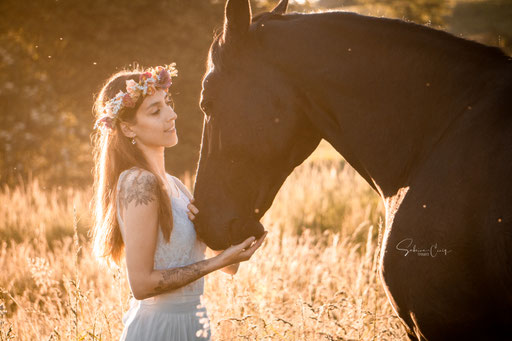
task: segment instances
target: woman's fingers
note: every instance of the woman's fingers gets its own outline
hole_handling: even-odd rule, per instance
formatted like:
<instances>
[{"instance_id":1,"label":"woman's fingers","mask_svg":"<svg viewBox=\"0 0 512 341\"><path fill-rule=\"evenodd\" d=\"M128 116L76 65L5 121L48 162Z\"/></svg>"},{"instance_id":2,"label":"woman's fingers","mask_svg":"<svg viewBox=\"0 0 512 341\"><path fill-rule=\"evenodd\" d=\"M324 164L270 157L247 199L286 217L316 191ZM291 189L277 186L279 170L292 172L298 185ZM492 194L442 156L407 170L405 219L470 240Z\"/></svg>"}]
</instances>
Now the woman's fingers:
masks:
<instances>
[{"instance_id":1,"label":"woman's fingers","mask_svg":"<svg viewBox=\"0 0 512 341\"><path fill-rule=\"evenodd\" d=\"M251 246L251 249L254 249L254 251L259 248L262 244L268 233L268 231L264 231L266 232Z\"/></svg>"},{"instance_id":2,"label":"woman's fingers","mask_svg":"<svg viewBox=\"0 0 512 341\"><path fill-rule=\"evenodd\" d=\"M254 253L262 244L268 232L267 230L253 245L241 252L241 255L245 257L246 259L250 259L250 258Z\"/></svg>"},{"instance_id":3,"label":"woman's fingers","mask_svg":"<svg viewBox=\"0 0 512 341\"><path fill-rule=\"evenodd\" d=\"M187 206L188 209L195 214L197 214L199 211L196 206L191 203L190 202Z\"/></svg>"},{"instance_id":4,"label":"woman's fingers","mask_svg":"<svg viewBox=\"0 0 512 341\"><path fill-rule=\"evenodd\" d=\"M253 236L250 237L238 244L231 246L220 254L227 260L227 265L249 260L253 253L260 247L264 240L267 233L266 231L258 240Z\"/></svg>"},{"instance_id":5,"label":"woman's fingers","mask_svg":"<svg viewBox=\"0 0 512 341\"><path fill-rule=\"evenodd\" d=\"M246 249L254 242L255 238L256 237L252 236L248 238L243 242L239 244L238 245L241 251Z\"/></svg>"},{"instance_id":6,"label":"woman's fingers","mask_svg":"<svg viewBox=\"0 0 512 341\"><path fill-rule=\"evenodd\" d=\"M187 213L190 220L194 220L195 216L199 211L196 206L191 203L195 200L193 199L194 198L190 199L190 203L187 206L187 207L189 210Z\"/></svg>"},{"instance_id":7,"label":"woman's fingers","mask_svg":"<svg viewBox=\"0 0 512 341\"><path fill-rule=\"evenodd\" d=\"M242 248L243 250L247 250L251 249L255 247L259 247L263 241L265 237L268 232L266 231L258 240L253 236L250 237L246 239L243 243L239 244ZM252 247L251 245L252 243Z\"/></svg>"}]
</instances>

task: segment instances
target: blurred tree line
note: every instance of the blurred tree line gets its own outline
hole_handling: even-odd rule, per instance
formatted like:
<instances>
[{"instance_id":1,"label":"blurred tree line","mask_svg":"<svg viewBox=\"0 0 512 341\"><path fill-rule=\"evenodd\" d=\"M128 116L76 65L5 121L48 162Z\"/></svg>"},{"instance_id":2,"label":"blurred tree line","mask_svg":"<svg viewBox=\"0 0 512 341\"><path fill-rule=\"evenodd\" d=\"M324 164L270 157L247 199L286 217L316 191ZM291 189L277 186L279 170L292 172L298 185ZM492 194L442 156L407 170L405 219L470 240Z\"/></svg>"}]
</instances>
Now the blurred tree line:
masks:
<instances>
[{"instance_id":1,"label":"blurred tree line","mask_svg":"<svg viewBox=\"0 0 512 341\"><path fill-rule=\"evenodd\" d=\"M145 67L176 62L179 72L171 89L178 117L179 145L166 151L167 168L171 173L180 174L186 171L194 172L199 154L203 117L198 105L207 52L215 31L221 28L225 0L108 0L40 0L36 1L2 0L0 4L0 184L12 184L33 175L46 185L90 186L92 163L90 140L93 124L92 105L95 95L109 76L120 69L136 64ZM455 33L500 46L510 53L512 40L512 2L505 0L484 1L400 0L309 0L302 4L292 3L289 10L306 11L322 9L346 9L372 15L392 16L445 28ZM275 5L278 0L252 0L253 12L258 13Z\"/></svg>"},{"instance_id":2,"label":"blurred tree line","mask_svg":"<svg viewBox=\"0 0 512 341\"><path fill-rule=\"evenodd\" d=\"M393 17L431 26L435 28L442 29L459 36L502 48L508 54L512 54L512 0L507 0L306 0L309 5L314 4L322 8L352 10L362 14L377 16Z\"/></svg>"},{"instance_id":3,"label":"blurred tree line","mask_svg":"<svg viewBox=\"0 0 512 341\"><path fill-rule=\"evenodd\" d=\"M205 58L214 30L222 22L223 6L222 2L174 0L157 1L129 0L92 0L88 1L58 0L24 1L3 0L0 5L0 111L0 182L9 183L32 174L48 184L90 184L92 161L90 140L93 124L92 103L103 83L111 74L135 63L145 67L176 62L180 72L171 89L179 117L177 122L180 140L178 146L169 150L167 162L170 169L177 173L193 169L198 155L202 118L198 106L201 76L205 70Z\"/></svg>"}]
</instances>

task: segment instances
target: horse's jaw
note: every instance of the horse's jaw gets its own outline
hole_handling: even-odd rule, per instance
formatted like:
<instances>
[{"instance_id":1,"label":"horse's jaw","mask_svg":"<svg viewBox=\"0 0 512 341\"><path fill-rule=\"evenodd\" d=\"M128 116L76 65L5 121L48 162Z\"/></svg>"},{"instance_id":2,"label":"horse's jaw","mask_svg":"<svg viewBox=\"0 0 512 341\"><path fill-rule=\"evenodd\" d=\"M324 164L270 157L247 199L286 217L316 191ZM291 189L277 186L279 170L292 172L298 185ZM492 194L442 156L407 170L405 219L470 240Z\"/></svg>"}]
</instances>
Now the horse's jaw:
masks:
<instances>
[{"instance_id":1,"label":"horse's jaw","mask_svg":"<svg viewBox=\"0 0 512 341\"><path fill-rule=\"evenodd\" d=\"M264 227L257 219L248 219L244 221L237 219L233 219L229 225L222 231L207 231L203 230L198 232L200 238L210 249L218 251L226 249L233 245L239 244L252 236L258 238L262 236L265 231Z\"/></svg>"},{"instance_id":2,"label":"horse's jaw","mask_svg":"<svg viewBox=\"0 0 512 341\"><path fill-rule=\"evenodd\" d=\"M242 224L238 229L236 225L231 225L230 232L230 243L233 245L239 244L248 238L252 236L258 238L262 236L265 231L264 226L257 220L253 219L249 219Z\"/></svg>"}]
</instances>

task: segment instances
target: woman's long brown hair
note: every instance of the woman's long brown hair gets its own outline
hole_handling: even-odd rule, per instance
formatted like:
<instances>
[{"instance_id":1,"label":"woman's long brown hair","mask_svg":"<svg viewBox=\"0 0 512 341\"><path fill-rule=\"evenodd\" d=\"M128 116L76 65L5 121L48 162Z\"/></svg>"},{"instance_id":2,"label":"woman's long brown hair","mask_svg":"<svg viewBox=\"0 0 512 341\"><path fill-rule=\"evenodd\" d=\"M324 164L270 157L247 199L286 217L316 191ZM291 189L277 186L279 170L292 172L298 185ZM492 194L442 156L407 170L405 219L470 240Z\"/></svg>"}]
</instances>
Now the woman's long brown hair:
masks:
<instances>
[{"instance_id":1,"label":"woman's long brown hair","mask_svg":"<svg viewBox=\"0 0 512 341\"><path fill-rule=\"evenodd\" d=\"M169 241L173 225L172 213L170 199L159 176L152 170L142 152L121 132L120 125L121 121L136 123L136 112L143 100L141 95L134 108L122 108L119 112L112 131L108 133L97 130L92 135L93 152L95 165L94 170L94 195L92 203L94 223L92 231L94 253L101 260L105 260L107 264L113 262L119 265L124 251L124 245L117 216L117 184L120 174L125 170L135 167L143 169L152 173L158 181L157 190L155 194L159 203L158 216L158 221L165 240ZM138 82L142 70L122 71L115 74L105 84L97 97L93 108L96 118L102 115L101 109L106 102L112 98L120 91L126 91L126 81L132 79Z\"/></svg>"}]
</instances>

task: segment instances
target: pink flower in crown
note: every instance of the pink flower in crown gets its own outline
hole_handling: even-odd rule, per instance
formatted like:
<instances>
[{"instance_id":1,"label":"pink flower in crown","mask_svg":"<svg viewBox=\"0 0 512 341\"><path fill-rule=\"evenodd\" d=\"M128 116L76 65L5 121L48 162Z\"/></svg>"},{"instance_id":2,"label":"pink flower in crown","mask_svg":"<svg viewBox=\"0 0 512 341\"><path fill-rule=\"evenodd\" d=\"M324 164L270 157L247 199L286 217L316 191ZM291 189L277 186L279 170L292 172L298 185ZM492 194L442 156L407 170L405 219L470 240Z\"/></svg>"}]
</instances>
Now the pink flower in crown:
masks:
<instances>
[{"instance_id":1,"label":"pink flower in crown","mask_svg":"<svg viewBox=\"0 0 512 341\"><path fill-rule=\"evenodd\" d=\"M137 101L140 95L140 90L138 87L138 83L131 79L126 81L126 90L129 95L130 95L131 99L135 102Z\"/></svg>"},{"instance_id":2,"label":"pink flower in crown","mask_svg":"<svg viewBox=\"0 0 512 341\"><path fill-rule=\"evenodd\" d=\"M102 129L114 130L113 129L113 119L109 116L102 116L101 118L97 120L95 124L95 128L99 127Z\"/></svg>"},{"instance_id":3,"label":"pink flower in crown","mask_svg":"<svg viewBox=\"0 0 512 341\"><path fill-rule=\"evenodd\" d=\"M124 107L128 107L131 108L135 107L135 102L132 98L129 93L127 93L123 96L122 101L122 103Z\"/></svg>"},{"instance_id":4,"label":"pink flower in crown","mask_svg":"<svg viewBox=\"0 0 512 341\"><path fill-rule=\"evenodd\" d=\"M145 81L147 79L152 77L153 76L151 72L145 72L141 74L140 77L139 83L141 83Z\"/></svg>"}]
</instances>

